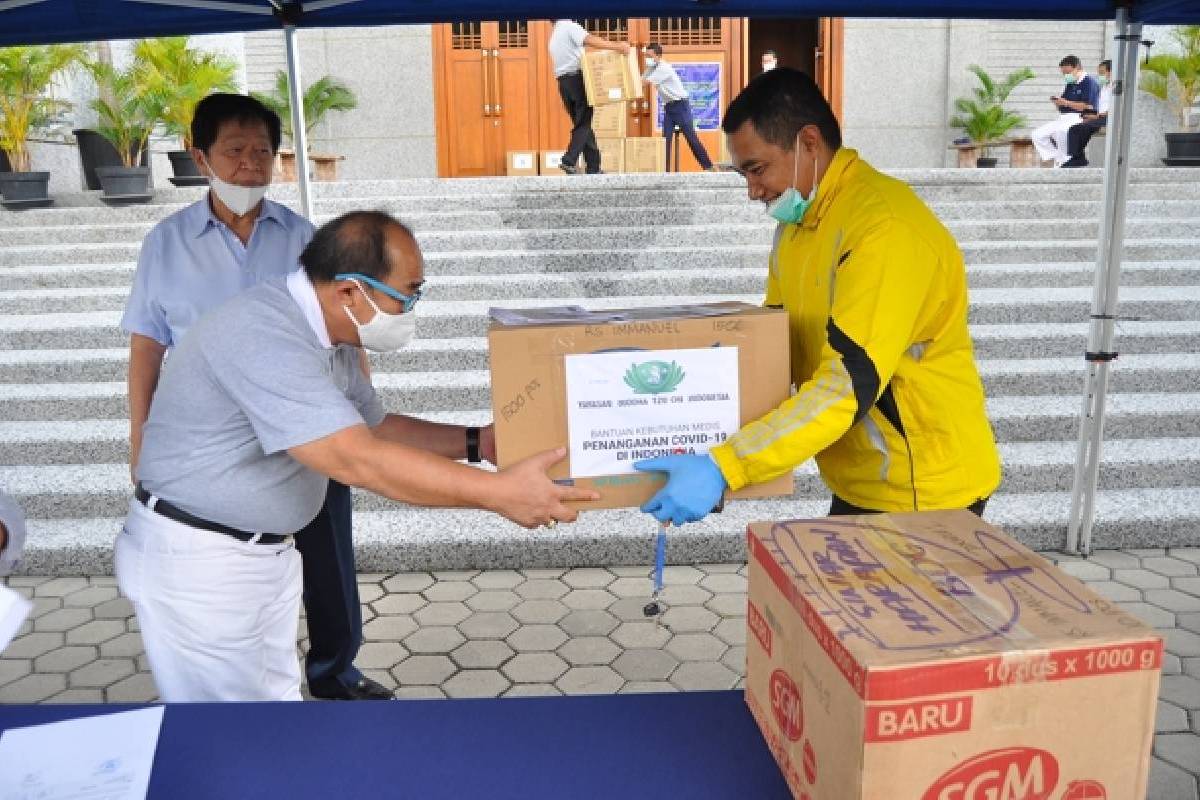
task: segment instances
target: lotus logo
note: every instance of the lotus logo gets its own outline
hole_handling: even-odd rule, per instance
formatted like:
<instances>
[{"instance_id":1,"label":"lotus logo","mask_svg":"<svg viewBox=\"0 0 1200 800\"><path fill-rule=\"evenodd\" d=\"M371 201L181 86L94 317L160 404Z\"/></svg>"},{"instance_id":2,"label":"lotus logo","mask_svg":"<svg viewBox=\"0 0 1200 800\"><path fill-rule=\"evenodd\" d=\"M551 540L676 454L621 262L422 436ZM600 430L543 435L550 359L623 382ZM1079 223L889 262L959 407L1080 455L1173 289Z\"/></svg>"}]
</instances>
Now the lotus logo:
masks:
<instances>
[{"instance_id":1,"label":"lotus logo","mask_svg":"<svg viewBox=\"0 0 1200 800\"><path fill-rule=\"evenodd\" d=\"M624 382L638 394L660 394L673 391L685 377L685 371L674 361L669 363L662 361L651 361L631 365L624 375Z\"/></svg>"}]
</instances>

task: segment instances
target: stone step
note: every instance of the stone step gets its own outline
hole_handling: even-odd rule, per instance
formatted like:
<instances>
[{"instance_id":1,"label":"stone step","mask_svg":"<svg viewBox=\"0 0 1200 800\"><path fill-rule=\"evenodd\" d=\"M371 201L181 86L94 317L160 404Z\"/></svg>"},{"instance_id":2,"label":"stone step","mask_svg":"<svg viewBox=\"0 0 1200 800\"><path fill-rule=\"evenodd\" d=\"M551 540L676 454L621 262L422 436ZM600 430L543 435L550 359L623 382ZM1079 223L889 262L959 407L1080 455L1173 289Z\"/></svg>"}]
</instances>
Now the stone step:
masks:
<instances>
[{"instance_id":1,"label":"stone step","mask_svg":"<svg viewBox=\"0 0 1200 800\"><path fill-rule=\"evenodd\" d=\"M657 527L645 514L629 509L584 512L577 523L528 531L482 512L420 509L398 506L387 512L363 512L355 516L356 567L364 573L444 569L640 565L652 559ZM1104 490L1098 493L1093 544L1098 548L1187 546L1195 543L1200 527L1200 491L1190 487ZM721 513L671 532L666 555L672 564L745 561L745 528L752 521L822 516L828 508L828 498L804 500L784 499L733 502ZM77 518L31 520L24 573L43 575L97 575L111 572L112 545L121 528L121 516L98 517L90 514ZM1071 497L1068 492L1000 493L989 504L986 517L1036 550L1062 549Z\"/></svg>"}]
</instances>

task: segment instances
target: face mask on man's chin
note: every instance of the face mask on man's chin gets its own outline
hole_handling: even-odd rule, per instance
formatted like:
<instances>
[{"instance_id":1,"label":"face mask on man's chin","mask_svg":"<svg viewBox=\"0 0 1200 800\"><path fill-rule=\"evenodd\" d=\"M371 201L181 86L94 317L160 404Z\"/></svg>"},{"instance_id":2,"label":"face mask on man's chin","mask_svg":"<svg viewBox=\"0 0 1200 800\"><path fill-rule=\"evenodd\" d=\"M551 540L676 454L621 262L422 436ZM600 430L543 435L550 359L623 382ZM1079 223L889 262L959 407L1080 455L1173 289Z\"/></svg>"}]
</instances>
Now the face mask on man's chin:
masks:
<instances>
[{"instance_id":1,"label":"face mask on man's chin","mask_svg":"<svg viewBox=\"0 0 1200 800\"><path fill-rule=\"evenodd\" d=\"M229 183L219 178L208 163L204 165L207 169L210 187L216 197L231 211L239 217L244 216L262 200L269 186L243 186Z\"/></svg>"}]
</instances>

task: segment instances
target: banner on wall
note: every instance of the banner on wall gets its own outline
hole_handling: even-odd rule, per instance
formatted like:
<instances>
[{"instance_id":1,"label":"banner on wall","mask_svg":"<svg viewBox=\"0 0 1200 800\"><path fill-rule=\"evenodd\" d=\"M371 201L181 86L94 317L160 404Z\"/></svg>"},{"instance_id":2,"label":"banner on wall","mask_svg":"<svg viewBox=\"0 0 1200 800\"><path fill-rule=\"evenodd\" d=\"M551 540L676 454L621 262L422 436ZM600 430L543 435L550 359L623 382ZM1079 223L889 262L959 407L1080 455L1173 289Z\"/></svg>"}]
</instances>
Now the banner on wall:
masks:
<instances>
[{"instance_id":1,"label":"banner on wall","mask_svg":"<svg viewBox=\"0 0 1200 800\"><path fill-rule=\"evenodd\" d=\"M722 64L719 62L672 63L689 95L695 127L698 131L715 131L720 129ZM657 95L656 130L662 131L664 105L661 95Z\"/></svg>"}]
</instances>

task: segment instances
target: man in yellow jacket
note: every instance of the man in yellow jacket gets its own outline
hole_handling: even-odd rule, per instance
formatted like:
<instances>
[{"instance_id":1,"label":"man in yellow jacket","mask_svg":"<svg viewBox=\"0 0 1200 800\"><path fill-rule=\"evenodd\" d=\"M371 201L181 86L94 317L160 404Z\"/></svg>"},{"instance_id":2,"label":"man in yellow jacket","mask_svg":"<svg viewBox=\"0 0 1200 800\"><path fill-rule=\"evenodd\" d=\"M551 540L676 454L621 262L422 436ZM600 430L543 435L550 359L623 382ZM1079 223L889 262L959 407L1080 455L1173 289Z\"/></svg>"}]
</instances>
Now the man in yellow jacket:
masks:
<instances>
[{"instance_id":1,"label":"man in yellow jacket","mask_svg":"<svg viewBox=\"0 0 1200 800\"><path fill-rule=\"evenodd\" d=\"M638 469L669 473L668 484L642 508L662 522L682 523L702 519L719 503L724 491L773 479L813 457L833 495L830 514L969 508L979 514L1000 481L1000 464L967 326L967 282L962 256L951 234L906 184L878 172L842 144L838 122L813 80L805 73L781 67L754 79L731 104L722 123L734 164L747 181L750 199L766 202L768 213L778 221L766 285L766 305L785 308L789 316L794 394L769 414L750 423L707 455L670 456L638 462Z\"/></svg>"}]
</instances>

